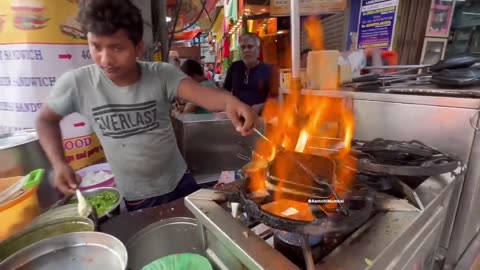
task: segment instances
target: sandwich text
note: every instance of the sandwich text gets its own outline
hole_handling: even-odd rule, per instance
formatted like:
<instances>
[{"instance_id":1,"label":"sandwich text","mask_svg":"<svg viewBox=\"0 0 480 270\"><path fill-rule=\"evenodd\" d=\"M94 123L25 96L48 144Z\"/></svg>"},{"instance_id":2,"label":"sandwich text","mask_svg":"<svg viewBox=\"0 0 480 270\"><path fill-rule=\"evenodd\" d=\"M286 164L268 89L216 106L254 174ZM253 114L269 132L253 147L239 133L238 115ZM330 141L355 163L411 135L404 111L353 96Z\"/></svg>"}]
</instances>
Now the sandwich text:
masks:
<instances>
[{"instance_id":1,"label":"sandwich text","mask_svg":"<svg viewBox=\"0 0 480 270\"><path fill-rule=\"evenodd\" d=\"M41 50L2 50L4 51L0 51L0 60L42 60L44 59Z\"/></svg>"},{"instance_id":2,"label":"sandwich text","mask_svg":"<svg viewBox=\"0 0 480 270\"><path fill-rule=\"evenodd\" d=\"M5 111L24 112L35 112L39 111L42 105L42 103L34 103L6 102L0 102L0 111Z\"/></svg>"},{"instance_id":3,"label":"sandwich text","mask_svg":"<svg viewBox=\"0 0 480 270\"><path fill-rule=\"evenodd\" d=\"M56 77L0 77L0 86L26 87L51 87L55 84L56 80Z\"/></svg>"}]
</instances>

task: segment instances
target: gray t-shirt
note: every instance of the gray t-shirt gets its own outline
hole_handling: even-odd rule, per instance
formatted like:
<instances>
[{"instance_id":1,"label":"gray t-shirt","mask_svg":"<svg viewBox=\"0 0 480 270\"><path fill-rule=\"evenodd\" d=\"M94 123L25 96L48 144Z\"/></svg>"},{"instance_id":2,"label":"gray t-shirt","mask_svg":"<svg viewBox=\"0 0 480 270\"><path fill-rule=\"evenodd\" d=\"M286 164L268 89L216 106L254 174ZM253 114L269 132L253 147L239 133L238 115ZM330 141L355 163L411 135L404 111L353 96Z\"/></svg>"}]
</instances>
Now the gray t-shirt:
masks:
<instances>
[{"instance_id":1,"label":"gray t-shirt","mask_svg":"<svg viewBox=\"0 0 480 270\"><path fill-rule=\"evenodd\" d=\"M188 77L172 64L139 62L141 69L141 78L136 84L125 87L119 87L106 77L98 66L94 65L86 66L66 73L58 79L49 96L47 104L59 115L65 116L74 112L79 113L87 118L99 138L115 177L117 186L127 200L139 200L162 195L173 191L186 171L187 166L178 149L170 117L170 110L171 104L177 95L177 88L181 80Z\"/></svg>"}]
</instances>

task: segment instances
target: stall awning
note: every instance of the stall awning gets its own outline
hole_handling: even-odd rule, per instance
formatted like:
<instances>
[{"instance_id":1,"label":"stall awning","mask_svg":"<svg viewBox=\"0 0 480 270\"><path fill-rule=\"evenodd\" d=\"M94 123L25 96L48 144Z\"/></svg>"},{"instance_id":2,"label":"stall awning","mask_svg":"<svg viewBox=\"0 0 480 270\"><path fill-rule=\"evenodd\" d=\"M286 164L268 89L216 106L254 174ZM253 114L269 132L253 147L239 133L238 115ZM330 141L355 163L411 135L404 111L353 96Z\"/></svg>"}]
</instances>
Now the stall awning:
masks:
<instances>
[{"instance_id":1,"label":"stall awning","mask_svg":"<svg viewBox=\"0 0 480 270\"><path fill-rule=\"evenodd\" d=\"M181 3L181 8L179 14L178 22L175 29L183 29L195 23L196 23L203 29L210 29L213 23L215 15L216 6L219 0L182 0ZM172 0L168 0L167 5L168 11L168 15L173 19L176 13L177 8L180 1ZM205 1L205 5L203 9L203 2Z\"/></svg>"},{"instance_id":2,"label":"stall awning","mask_svg":"<svg viewBox=\"0 0 480 270\"><path fill-rule=\"evenodd\" d=\"M177 40L190 40L196 37L202 32L202 30L201 28L197 28L192 30L187 30L180 33L174 35L174 39Z\"/></svg>"}]
</instances>

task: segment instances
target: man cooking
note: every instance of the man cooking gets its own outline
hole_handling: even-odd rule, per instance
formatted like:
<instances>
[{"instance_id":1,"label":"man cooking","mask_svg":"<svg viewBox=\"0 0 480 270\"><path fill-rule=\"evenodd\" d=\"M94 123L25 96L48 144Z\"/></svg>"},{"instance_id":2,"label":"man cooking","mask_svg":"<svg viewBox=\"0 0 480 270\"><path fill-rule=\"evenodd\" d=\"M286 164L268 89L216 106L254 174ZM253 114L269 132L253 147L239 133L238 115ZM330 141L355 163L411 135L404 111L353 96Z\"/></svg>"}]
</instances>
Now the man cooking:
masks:
<instances>
[{"instance_id":1,"label":"man cooking","mask_svg":"<svg viewBox=\"0 0 480 270\"><path fill-rule=\"evenodd\" d=\"M248 135L255 122L255 112L248 106L229 94L214 88L203 86L191 79L174 66L166 63L153 63L141 62L137 60L143 54L143 21L139 9L128 0L89 0L87 5L82 5L79 12L79 17L83 30L87 33L89 49L95 64L83 67L66 73L58 79L39 115L36 124L41 144L54 168L56 187L65 194L73 193L78 187L81 179L65 161L59 122L62 118L74 112L78 112L88 118L105 151L107 159L114 173L117 186L125 198L127 209L131 211L163 204L187 195L197 189L196 183L187 170L187 166L178 149L169 115L170 105L177 97L199 105L211 111L225 111L238 131L243 135Z\"/></svg>"},{"instance_id":2,"label":"man cooking","mask_svg":"<svg viewBox=\"0 0 480 270\"><path fill-rule=\"evenodd\" d=\"M253 107L256 112L260 113L267 99L274 96L278 89L278 78L273 67L259 60L261 39L253 33L246 33L241 36L239 42L242 55L242 60L233 62L228 70L223 87L243 102Z\"/></svg>"}]
</instances>

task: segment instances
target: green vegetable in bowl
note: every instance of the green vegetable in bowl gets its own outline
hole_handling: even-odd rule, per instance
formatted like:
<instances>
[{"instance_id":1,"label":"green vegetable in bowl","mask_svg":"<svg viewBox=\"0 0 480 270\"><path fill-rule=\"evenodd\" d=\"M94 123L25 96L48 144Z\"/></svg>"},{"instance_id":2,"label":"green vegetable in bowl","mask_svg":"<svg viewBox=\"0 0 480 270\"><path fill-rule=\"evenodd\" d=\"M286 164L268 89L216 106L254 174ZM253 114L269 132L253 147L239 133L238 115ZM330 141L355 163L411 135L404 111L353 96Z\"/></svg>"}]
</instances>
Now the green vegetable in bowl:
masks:
<instances>
[{"instance_id":1,"label":"green vegetable in bowl","mask_svg":"<svg viewBox=\"0 0 480 270\"><path fill-rule=\"evenodd\" d=\"M104 191L93 196L89 196L85 198L86 202L95 209L98 216L101 217L104 215L109 211L116 205L119 200L119 196L115 193L110 191ZM79 201L75 198L70 201L70 203L76 203Z\"/></svg>"},{"instance_id":2,"label":"green vegetable in bowl","mask_svg":"<svg viewBox=\"0 0 480 270\"><path fill-rule=\"evenodd\" d=\"M106 213L113 208L118 201L120 197L116 194L110 191L104 191L97 195L89 198L86 198L87 203L94 208L95 208L99 217L103 216Z\"/></svg>"}]
</instances>

